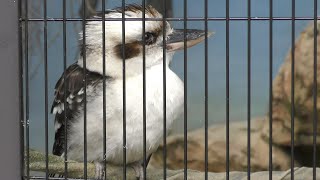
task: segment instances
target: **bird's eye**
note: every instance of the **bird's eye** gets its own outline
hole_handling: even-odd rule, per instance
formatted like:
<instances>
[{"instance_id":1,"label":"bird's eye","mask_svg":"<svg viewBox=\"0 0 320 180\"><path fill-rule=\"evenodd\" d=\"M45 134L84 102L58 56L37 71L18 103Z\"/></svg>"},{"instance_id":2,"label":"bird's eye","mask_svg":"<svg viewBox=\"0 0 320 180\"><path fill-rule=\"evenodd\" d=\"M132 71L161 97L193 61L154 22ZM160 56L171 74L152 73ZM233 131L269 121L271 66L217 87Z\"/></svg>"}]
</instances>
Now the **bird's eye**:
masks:
<instances>
[{"instance_id":1,"label":"bird's eye","mask_svg":"<svg viewBox=\"0 0 320 180\"><path fill-rule=\"evenodd\" d=\"M147 32L145 33L145 37L144 41L145 39L145 44L148 45L152 44L156 42L156 35L154 33Z\"/></svg>"}]
</instances>

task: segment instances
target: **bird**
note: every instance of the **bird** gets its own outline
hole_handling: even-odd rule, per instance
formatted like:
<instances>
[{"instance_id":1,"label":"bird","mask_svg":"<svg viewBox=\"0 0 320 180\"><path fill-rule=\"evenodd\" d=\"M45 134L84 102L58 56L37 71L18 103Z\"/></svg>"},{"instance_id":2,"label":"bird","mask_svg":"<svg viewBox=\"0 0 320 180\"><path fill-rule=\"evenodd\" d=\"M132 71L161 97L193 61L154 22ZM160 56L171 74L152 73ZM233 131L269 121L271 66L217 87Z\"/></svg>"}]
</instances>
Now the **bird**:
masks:
<instances>
[{"instance_id":1,"label":"bird","mask_svg":"<svg viewBox=\"0 0 320 180\"><path fill-rule=\"evenodd\" d=\"M68 67L62 74L55 87L54 98L52 105L51 112L54 116L54 124L55 134L52 154L64 157L66 152L68 160L84 162L84 122L86 118L86 141L87 153L86 158L88 162L93 162L96 166L96 179L104 179L103 162L121 166L124 160L123 153L124 147L126 151L125 164L134 168L137 178L144 179L142 163L144 158L143 123L143 57L145 53L145 99L146 107L145 111L146 125L146 152L148 157L156 151L164 136L163 131L163 72L165 67L166 75L166 123L167 133L171 130L172 124L183 113L184 95L184 85L182 81L170 68L173 55L176 51L196 45L205 39L206 33L209 37L212 33L194 29L173 29L167 21L145 21L145 31L143 31L142 15L145 11L145 18L163 18L162 14L150 5L145 6L131 4L97 13L92 17L98 21L87 21L85 28L85 44L81 44L81 51L76 62ZM123 21L105 21L105 37L103 37L102 28L103 22L101 24L103 13L107 19L122 18L123 13L127 19L134 18L140 18L140 20L125 20L125 34L122 34ZM123 95L126 99L125 105L126 121L126 145L123 144L123 112ZM104 154L103 146L104 142L103 124L105 112L106 126L105 142L106 146L106 153ZM103 38L105 38L105 72L103 66ZM80 32L80 42L83 42L84 32ZM123 77L123 61L125 61L125 77ZM123 93L123 80L126 87L124 95ZM164 64L163 51L165 51L166 61ZM84 107L86 103L86 116L84 118ZM103 101L104 96L106 104L104 110ZM105 84L105 96L102 94Z\"/></svg>"}]
</instances>

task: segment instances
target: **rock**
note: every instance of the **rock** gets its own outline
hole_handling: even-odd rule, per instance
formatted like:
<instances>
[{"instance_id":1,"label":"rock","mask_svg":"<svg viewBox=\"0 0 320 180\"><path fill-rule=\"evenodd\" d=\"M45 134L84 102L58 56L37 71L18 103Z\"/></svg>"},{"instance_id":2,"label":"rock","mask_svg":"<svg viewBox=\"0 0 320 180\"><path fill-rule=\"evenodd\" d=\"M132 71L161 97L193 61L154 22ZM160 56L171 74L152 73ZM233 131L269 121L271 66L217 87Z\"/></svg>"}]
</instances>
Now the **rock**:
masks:
<instances>
[{"instance_id":1,"label":"rock","mask_svg":"<svg viewBox=\"0 0 320 180\"><path fill-rule=\"evenodd\" d=\"M304 146L313 144L313 80L314 58L313 53L314 49L313 44L313 25L309 25L301 34L295 44L295 61L294 84L295 82L294 91L295 110L294 127L294 141L296 146ZM273 83L273 108L272 112L273 116L273 125L272 129L273 133L273 143L283 146L291 146L291 61L291 50L290 50ZM318 117L317 121L319 121L320 115L319 113L320 109L320 63L320 37L317 36L318 49L317 50L317 57L318 61L317 68L317 90L318 94L317 101L318 106L317 107ZM262 135L267 138L269 137L269 120L266 119ZM318 122L317 129L317 145L320 141L320 123ZM318 22L318 31L320 27Z\"/></svg>"},{"instance_id":2,"label":"rock","mask_svg":"<svg viewBox=\"0 0 320 180\"><path fill-rule=\"evenodd\" d=\"M46 172L46 158L45 154L34 150L30 150L30 154L29 158L30 162L29 166L32 174L35 172L39 173L44 172ZM57 174L64 175L65 165L64 159L60 157L54 155L48 154L49 161L48 166L49 164L48 170L50 174ZM83 162L68 161L68 178L83 178L83 170L84 166ZM110 164L107 164L106 179L111 180L123 179L123 166L114 166ZM312 179L312 175L313 169L311 168L302 167L300 168L294 168L294 175L295 179L306 179L304 180ZM146 179L151 180L156 179L163 179L163 170L148 167L147 171L147 175ZM184 170L167 170L167 174L166 179L171 180L184 180ZM273 179L290 180L290 170L287 171L273 171L272 174ZM187 174L188 180L193 180L204 179L204 172L197 171L188 169ZM265 171L263 172L252 172L250 176L252 180L265 180L269 179L269 172ZM248 179L246 172L230 172L229 180L243 180ZM208 172L208 179L213 180L225 180L226 176L224 172L222 173L216 173ZM93 179L95 176L95 166L93 162L88 162L87 167L88 178ZM127 174L126 179L133 180L137 179L134 172L133 168L127 168ZM316 168L316 175L315 179L320 179L320 168ZM45 179L44 173L41 174L36 177Z\"/></svg>"},{"instance_id":3,"label":"rock","mask_svg":"<svg viewBox=\"0 0 320 180\"><path fill-rule=\"evenodd\" d=\"M230 124L230 171L247 171L247 127L246 122L236 122ZM226 130L224 125L215 125L208 128L208 157L209 171L214 172L224 172L226 165ZM262 139L261 132L264 122L264 118L252 120L251 129L251 170L254 171L268 170L269 146L268 142ZM205 148L204 129L193 131L188 133L188 168L197 170L204 171L205 167ZM175 135L167 138L167 167L170 169L182 169L184 166L184 139L183 135ZM290 168L290 156L285 153L280 147L273 146L273 164L274 170L285 170ZM162 168L163 159L163 146L160 146L156 152L152 156L151 165L156 168Z\"/></svg>"},{"instance_id":4,"label":"rock","mask_svg":"<svg viewBox=\"0 0 320 180\"><path fill-rule=\"evenodd\" d=\"M312 180L313 178L312 174L314 169L305 167L301 167L299 168L295 168L294 171L294 179L305 180ZM272 175L272 179L279 180L290 180L291 178L291 171L289 170L287 171L273 171ZM263 171L259 172L255 172L250 174L250 179L255 180L269 180L269 172L267 171ZM238 172L234 171L236 172L230 172L229 180L246 180L248 179L247 172ZM204 172L203 172L188 170L188 180L194 180L205 179L204 174ZM208 173L208 179L211 180L225 180L227 179L225 173ZM181 172L166 178L169 180L182 180L184 179L184 175L183 171L179 171ZM316 177L313 179L320 179L320 168L316 168ZM154 178L157 179L159 178Z\"/></svg>"}]
</instances>

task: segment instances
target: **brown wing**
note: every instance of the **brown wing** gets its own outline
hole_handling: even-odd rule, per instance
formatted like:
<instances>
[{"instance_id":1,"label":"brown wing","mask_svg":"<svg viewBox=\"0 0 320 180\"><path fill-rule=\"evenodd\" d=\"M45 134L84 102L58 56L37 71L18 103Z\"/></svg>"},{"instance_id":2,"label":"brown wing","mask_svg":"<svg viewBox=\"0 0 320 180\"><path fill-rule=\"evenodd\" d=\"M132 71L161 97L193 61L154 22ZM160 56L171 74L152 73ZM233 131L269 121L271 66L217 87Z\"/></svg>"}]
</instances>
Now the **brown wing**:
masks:
<instances>
[{"instance_id":1,"label":"brown wing","mask_svg":"<svg viewBox=\"0 0 320 180\"><path fill-rule=\"evenodd\" d=\"M67 68L58 81L55 87L55 97L51 109L51 113L55 114L55 139L53 147L53 154L58 156L62 155L64 151L65 139L65 127L68 131L69 122L76 121L76 119L74 119L75 115L81 111L84 101L84 69L77 64L73 64ZM87 80L87 87L98 84L103 81L103 76L97 73L91 72L87 70L86 72Z\"/></svg>"}]
</instances>

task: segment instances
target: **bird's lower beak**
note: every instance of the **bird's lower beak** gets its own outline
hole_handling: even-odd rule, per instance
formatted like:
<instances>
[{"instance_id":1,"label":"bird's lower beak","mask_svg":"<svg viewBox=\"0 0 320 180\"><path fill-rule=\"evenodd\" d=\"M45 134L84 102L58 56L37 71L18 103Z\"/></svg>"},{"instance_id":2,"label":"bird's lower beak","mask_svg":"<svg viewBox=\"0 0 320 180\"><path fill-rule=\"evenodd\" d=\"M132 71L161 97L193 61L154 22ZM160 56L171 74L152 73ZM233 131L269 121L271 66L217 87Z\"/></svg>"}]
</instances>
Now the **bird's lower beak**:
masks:
<instances>
[{"instance_id":1,"label":"bird's lower beak","mask_svg":"<svg viewBox=\"0 0 320 180\"><path fill-rule=\"evenodd\" d=\"M172 34L169 35L168 38L166 46L167 51L170 52L179 50L184 49L184 41L186 37L186 48L191 47L199 43L205 39L205 31L201 30L189 29L186 30L186 33L184 37L184 29L175 29ZM214 33L212 32L208 32L207 35L209 37Z\"/></svg>"}]
</instances>

